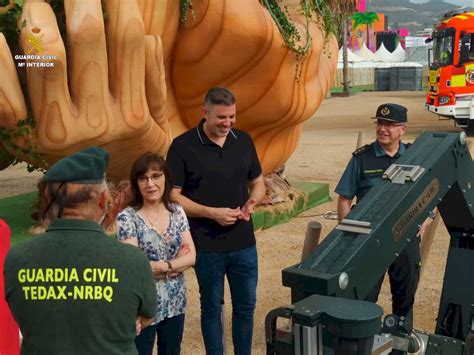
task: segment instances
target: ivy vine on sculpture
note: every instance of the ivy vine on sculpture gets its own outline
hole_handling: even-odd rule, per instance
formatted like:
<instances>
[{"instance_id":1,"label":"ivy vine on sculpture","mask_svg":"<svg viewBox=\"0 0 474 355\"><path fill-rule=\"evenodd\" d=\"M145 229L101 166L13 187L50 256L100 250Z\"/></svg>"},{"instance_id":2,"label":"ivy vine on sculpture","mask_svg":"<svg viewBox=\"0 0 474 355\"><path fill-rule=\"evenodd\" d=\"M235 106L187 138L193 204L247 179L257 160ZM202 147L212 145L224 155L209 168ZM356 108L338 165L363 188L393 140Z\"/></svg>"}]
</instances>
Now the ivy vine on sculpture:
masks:
<instances>
[{"instance_id":1,"label":"ivy vine on sculpture","mask_svg":"<svg viewBox=\"0 0 474 355\"><path fill-rule=\"evenodd\" d=\"M226 86L235 92L239 102L237 127L249 132L254 139L264 172L268 174L284 164L297 146L303 122L315 112L330 86L335 69L337 48L334 38L326 29L331 26L316 13L330 14L334 2L326 0L285 0L277 2L287 20L279 23L291 31L291 24L305 36L295 35L293 42L295 48L303 48L306 60L299 60L283 38L273 16L277 8L256 0L164 0L108 1L53 0L45 1L11 0L0 18L0 124L3 134L3 149L12 157L43 167L68 154L90 145L100 145L109 151L111 156L108 175L117 180L127 176L131 163L140 153L150 150L165 155L172 138L196 124L200 117L202 97L211 86ZM55 64L51 67L31 67L32 59L20 57L27 52L38 56L38 49L32 48L31 38L39 42L43 51L37 62ZM299 82L294 80L294 71L299 64ZM21 130L21 137L10 133ZM42 156L41 163L32 158Z\"/></svg>"}]
</instances>

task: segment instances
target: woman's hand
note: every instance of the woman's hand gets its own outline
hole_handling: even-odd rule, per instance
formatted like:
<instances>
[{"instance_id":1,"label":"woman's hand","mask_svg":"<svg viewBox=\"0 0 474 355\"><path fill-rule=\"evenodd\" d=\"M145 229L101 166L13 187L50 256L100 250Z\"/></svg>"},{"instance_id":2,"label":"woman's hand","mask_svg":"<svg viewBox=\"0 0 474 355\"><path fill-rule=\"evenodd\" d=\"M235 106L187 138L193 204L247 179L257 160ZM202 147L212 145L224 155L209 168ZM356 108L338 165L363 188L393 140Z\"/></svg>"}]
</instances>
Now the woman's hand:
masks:
<instances>
[{"instance_id":1,"label":"woman's hand","mask_svg":"<svg viewBox=\"0 0 474 355\"><path fill-rule=\"evenodd\" d=\"M152 270L153 275L155 279L164 279L177 276L182 272L175 271L167 272L169 271L169 267L167 262L165 261L150 261L150 263Z\"/></svg>"},{"instance_id":2,"label":"woman's hand","mask_svg":"<svg viewBox=\"0 0 474 355\"><path fill-rule=\"evenodd\" d=\"M166 274L168 270L168 266L166 262L164 261L150 261L150 263L153 275L155 278L160 279L166 278Z\"/></svg>"}]
</instances>

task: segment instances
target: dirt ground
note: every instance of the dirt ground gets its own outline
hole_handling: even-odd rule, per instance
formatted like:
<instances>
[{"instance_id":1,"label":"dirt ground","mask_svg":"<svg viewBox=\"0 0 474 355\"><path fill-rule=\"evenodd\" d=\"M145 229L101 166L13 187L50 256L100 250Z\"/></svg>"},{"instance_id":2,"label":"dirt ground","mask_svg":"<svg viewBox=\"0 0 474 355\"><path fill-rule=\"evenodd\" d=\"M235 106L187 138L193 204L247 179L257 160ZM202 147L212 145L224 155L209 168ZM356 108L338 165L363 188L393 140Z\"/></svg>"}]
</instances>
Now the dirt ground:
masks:
<instances>
[{"instance_id":1,"label":"dirt ground","mask_svg":"<svg viewBox=\"0 0 474 355\"><path fill-rule=\"evenodd\" d=\"M335 227L336 221L323 219L319 215L327 211L335 211L337 198L333 190L357 143L358 132L363 132L364 136L363 144L370 143L375 137L374 133L375 127L372 118L378 105L387 102L402 104L408 108L409 128L405 141L412 142L423 130L444 131L458 131L450 121L440 120L434 115L423 110L424 92L366 92L354 94L347 98L329 98L324 101L315 116L305 123L300 144L286 166L286 177L291 182L302 181L329 182L332 201L307 211L288 222L257 233L257 241L259 256L259 279L257 307L255 317L253 348L254 354L265 354L264 320L266 315L270 310L290 303L290 290L281 285L281 270L299 262L307 224L314 219L323 225L322 238ZM424 266L426 268L417 293L415 309L415 328L433 332L435 326L449 240L447 232L441 222L433 243L429 260ZM188 297L185 332L182 348L182 354L205 354L199 324L199 293L193 271L189 269L187 273ZM8 168L0 173L0 197L3 197L34 190L39 174L28 174L22 166ZM228 353L232 353L230 296L227 289L225 318ZM386 312L390 313L390 292L385 281L379 300Z\"/></svg>"}]
</instances>

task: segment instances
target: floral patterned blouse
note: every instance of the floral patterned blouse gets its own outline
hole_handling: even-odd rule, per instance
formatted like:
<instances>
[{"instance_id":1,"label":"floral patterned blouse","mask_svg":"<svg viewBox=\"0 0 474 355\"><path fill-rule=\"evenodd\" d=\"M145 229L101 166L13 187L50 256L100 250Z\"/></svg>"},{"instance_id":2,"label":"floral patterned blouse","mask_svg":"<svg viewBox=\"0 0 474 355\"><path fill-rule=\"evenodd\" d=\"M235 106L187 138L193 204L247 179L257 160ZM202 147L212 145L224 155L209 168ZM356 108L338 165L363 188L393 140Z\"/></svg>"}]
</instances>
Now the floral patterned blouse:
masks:
<instances>
[{"instance_id":1,"label":"floral patterned blouse","mask_svg":"<svg viewBox=\"0 0 474 355\"><path fill-rule=\"evenodd\" d=\"M162 236L144 222L144 220L134 208L128 207L118 214L117 219L117 240L123 240L137 236L139 248L143 251L150 261L169 260L173 260L178 254L182 241L182 233L189 230L189 226L187 218L183 209L180 205L172 203L168 228ZM186 293L184 276L181 272L178 276L167 279L155 279L156 285L158 309L157 313L152 324L155 324L167 318L170 318L184 313L186 304Z\"/></svg>"}]
</instances>

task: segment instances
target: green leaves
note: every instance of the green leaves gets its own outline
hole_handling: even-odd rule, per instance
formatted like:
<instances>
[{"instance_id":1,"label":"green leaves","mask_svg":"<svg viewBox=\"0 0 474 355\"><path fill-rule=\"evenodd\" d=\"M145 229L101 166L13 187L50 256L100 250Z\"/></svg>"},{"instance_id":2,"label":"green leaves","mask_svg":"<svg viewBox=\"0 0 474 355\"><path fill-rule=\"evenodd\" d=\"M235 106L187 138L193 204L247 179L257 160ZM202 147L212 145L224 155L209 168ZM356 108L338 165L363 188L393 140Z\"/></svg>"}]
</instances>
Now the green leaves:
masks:
<instances>
[{"instance_id":1,"label":"green leaves","mask_svg":"<svg viewBox=\"0 0 474 355\"><path fill-rule=\"evenodd\" d=\"M309 21L312 15L311 13L311 9L307 0L301 0L301 14L306 17L306 41L303 46L298 43L302 40L302 36L292 21L290 21L290 15L287 7L286 6L282 9L278 3L278 0L263 0L263 4L268 10L277 27L282 36L286 46L299 55L303 56L308 52L311 42L311 36L309 32Z\"/></svg>"},{"instance_id":2,"label":"green leaves","mask_svg":"<svg viewBox=\"0 0 474 355\"><path fill-rule=\"evenodd\" d=\"M190 11L193 18L194 20L195 18L195 11L193 5L193 0L180 0L180 20L182 23L186 23L188 19L188 11Z\"/></svg>"},{"instance_id":3,"label":"green leaves","mask_svg":"<svg viewBox=\"0 0 474 355\"><path fill-rule=\"evenodd\" d=\"M13 49L12 52L19 46L18 42L19 32L17 28L17 20L21 15L22 11L22 7L15 2L15 5L6 12L0 15L0 32L2 32L5 37L10 48ZM23 0L15 0L19 1L23 2Z\"/></svg>"},{"instance_id":4,"label":"green leaves","mask_svg":"<svg viewBox=\"0 0 474 355\"><path fill-rule=\"evenodd\" d=\"M357 28L360 25L372 25L375 21L379 19L377 14L374 12L356 12L352 14L353 25L353 29Z\"/></svg>"},{"instance_id":5,"label":"green leaves","mask_svg":"<svg viewBox=\"0 0 474 355\"><path fill-rule=\"evenodd\" d=\"M375 21L379 19L377 14L374 12L356 12L351 16L353 23L352 28L355 29L360 25L364 25L366 26L367 38L366 44L368 48L369 46L369 26L373 24Z\"/></svg>"},{"instance_id":6,"label":"green leaves","mask_svg":"<svg viewBox=\"0 0 474 355\"><path fill-rule=\"evenodd\" d=\"M32 133L30 123L32 119L28 118L17 122L17 127L13 129L12 128L8 129L4 127L0 127L0 165L7 166L10 164L15 165L23 161L21 159L12 155L12 154L27 157L30 162L34 162L35 164L28 163L27 168L28 173L36 170L43 171L45 170L39 166L46 166L48 165L44 158L37 152L30 139L29 139ZM20 138L24 138L24 145L21 147L12 141Z\"/></svg>"}]
</instances>

